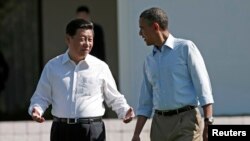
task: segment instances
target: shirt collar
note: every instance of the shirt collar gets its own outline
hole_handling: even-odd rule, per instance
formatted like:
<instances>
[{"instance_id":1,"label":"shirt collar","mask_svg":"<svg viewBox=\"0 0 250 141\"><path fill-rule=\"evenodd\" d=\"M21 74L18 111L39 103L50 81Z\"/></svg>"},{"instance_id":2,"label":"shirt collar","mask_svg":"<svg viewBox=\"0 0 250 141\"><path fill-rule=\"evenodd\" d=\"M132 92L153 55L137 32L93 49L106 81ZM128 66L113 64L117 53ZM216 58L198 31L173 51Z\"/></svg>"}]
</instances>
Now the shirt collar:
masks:
<instances>
[{"instance_id":1,"label":"shirt collar","mask_svg":"<svg viewBox=\"0 0 250 141\"><path fill-rule=\"evenodd\" d=\"M69 61L71 61L70 56L69 58L68 49L63 55L62 64L64 64L68 62ZM90 56L88 53L84 61L87 63L91 60L90 57Z\"/></svg>"},{"instance_id":2,"label":"shirt collar","mask_svg":"<svg viewBox=\"0 0 250 141\"><path fill-rule=\"evenodd\" d=\"M170 33L165 43L163 44L166 46L172 49L174 48L174 39L175 39Z\"/></svg>"},{"instance_id":3,"label":"shirt collar","mask_svg":"<svg viewBox=\"0 0 250 141\"><path fill-rule=\"evenodd\" d=\"M64 64L69 61L70 61L70 59L68 53L68 49L63 55L62 64Z\"/></svg>"},{"instance_id":4,"label":"shirt collar","mask_svg":"<svg viewBox=\"0 0 250 141\"><path fill-rule=\"evenodd\" d=\"M84 60L81 61L85 61L88 65L90 63L91 59L90 55L88 53Z\"/></svg>"},{"instance_id":5,"label":"shirt collar","mask_svg":"<svg viewBox=\"0 0 250 141\"><path fill-rule=\"evenodd\" d=\"M175 48L174 47L174 39L175 39L170 33L167 39L164 43L160 49L160 50L156 47L154 45L153 52L153 56L157 53L155 52L160 52L158 51L162 52L163 51L165 47L167 47L171 49Z\"/></svg>"}]
</instances>

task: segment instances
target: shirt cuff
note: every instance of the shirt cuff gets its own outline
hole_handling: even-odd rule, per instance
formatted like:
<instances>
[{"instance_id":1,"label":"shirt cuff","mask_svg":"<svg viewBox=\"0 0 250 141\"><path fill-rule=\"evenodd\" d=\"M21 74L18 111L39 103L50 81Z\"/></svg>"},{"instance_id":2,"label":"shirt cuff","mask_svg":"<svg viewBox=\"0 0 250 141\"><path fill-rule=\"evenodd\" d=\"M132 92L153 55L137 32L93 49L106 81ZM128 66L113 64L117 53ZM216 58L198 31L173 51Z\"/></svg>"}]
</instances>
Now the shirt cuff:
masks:
<instances>
[{"instance_id":1,"label":"shirt cuff","mask_svg":"<svg viewBox=\"0 0 250 141\"><path fill-rule=\"evenodd\" d=\"M39 112L40 116L42 116L44 112L41 107L37 105L32 105L34 106L30 106L29 109L28 113L32 116L32 115L33 108L37 108L35 109Z\"/></svg>"},{"instance_id":2,"label":"shirt cuff","mask_svg":"<svg viewBox=\"0 0 250 141\"><path fill-rule=\"evenodd\" d=\"M128 106L124 107L122 110L121 108L121 112L118 112L121 114L118 114L118 118L120 119L124 119L126 115L126 114L128 111L130 107L131 106Z\"/></svg>"}]
</instances>

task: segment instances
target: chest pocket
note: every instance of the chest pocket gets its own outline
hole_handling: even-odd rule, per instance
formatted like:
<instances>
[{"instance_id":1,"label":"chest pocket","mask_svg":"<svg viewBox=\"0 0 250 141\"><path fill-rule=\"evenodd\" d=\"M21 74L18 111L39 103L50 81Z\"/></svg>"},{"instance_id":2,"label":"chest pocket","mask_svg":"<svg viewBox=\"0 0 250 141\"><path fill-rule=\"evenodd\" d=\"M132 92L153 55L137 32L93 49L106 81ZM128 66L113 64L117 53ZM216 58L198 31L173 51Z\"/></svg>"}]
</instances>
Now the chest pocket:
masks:
<instances>
[{"instance_id":1,"label":"chest pocket","mask_svg":"<svg viewBox=\"0 0 250 141\"><path fill-rule=\"evenodd\" d=\"M83 95L90 96L94 95L102 93L101 92L101 86L102 88L101 82L98 78L94 77L82 77L78 79L77 84L77 95Z\"/></svg>"}]
</instances>

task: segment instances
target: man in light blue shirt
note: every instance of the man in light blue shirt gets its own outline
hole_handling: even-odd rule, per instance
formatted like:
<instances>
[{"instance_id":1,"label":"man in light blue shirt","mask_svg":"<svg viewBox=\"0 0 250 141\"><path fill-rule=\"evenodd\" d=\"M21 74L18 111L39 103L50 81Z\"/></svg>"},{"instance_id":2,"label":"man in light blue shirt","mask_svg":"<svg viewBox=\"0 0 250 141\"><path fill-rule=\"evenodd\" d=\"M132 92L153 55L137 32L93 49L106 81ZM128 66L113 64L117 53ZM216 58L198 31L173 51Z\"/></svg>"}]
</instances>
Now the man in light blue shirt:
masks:
<instances>
[{"instance_id":1,"label":"man in light blue shirt","mask_svg":"<svg viewBox=\"0 0 250 141\"><path fill-rule=\"evenodd\" d=\"M147 119L151 117L154 112L150 135L151 141L202 141L202 120L201 115L197 106L201 105L203 109L205 124L203 134L203 140L207 141L207 126L213 122L212 115L213 114L212 105L214 103L210 81L203 58L195 44L192 41L173 37L168 30L168 18L165 12L159 8L151 8L144 11L140 16L139 24L140 28L140 34L148 46L154 45L152 53L148 55L145 61L143 71L143 77L144 77L141 89L137 111L137 123L132 141L139 141L140 139L139 135Z\"/></svg>"}]
</instances>

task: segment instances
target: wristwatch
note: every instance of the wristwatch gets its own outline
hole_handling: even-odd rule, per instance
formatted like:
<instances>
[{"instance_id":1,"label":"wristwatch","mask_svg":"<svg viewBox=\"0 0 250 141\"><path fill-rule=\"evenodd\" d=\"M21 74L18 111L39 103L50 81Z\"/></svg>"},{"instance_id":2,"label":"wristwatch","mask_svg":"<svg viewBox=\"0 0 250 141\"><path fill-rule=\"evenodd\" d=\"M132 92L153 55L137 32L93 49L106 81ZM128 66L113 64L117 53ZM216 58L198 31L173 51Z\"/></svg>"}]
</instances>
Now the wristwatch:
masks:
<instances>
[{"instance_id":1,"label":"wristwatch","mask_svg":"<svg viewBox=\"0 0 250 141\"><path fill-rule=\"evenodd\" d=\"M212 125L214 121L214 118L212 117L206 117L205 119L204 117L204 122L210 125Z\"/></svg>"}]
</instances>

